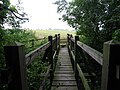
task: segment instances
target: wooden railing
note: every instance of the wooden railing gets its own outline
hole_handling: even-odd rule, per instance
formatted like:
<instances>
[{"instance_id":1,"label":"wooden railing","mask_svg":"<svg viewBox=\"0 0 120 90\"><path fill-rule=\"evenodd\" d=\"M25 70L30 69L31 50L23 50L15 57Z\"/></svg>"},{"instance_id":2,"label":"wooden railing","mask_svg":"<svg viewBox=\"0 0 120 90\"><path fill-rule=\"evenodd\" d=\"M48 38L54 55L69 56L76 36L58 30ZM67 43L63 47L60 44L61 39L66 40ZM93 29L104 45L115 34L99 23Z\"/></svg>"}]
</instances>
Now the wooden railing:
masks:
<instances>
[{"instance_id":1,"label":"wooden railing","mask_svg":"<svg viewBox=\"0 0 120 90\"><path fill-rule=\"evenodd\" d=\"M101 84L101 90L116 90L120 89L120 85L117 83L120 83L120 78L119 80L120 73L119 75L120 71L120 60L119 62L120 56L119 54L120 50L120 43L116 42L112 40L104 43L103 54L94 49L79 41L79 37L77 36L76 35L74 39L72 36L73 35L68 34L67 36L68 48L70 55L71 56L74 69L75 74L77 78L78 81L79 76L83 84L85 90L97 90L95 89L90 87L90 86L87 80L86 81L86 77L84 71L82 71L81 66L83 65L84 68L84 64L81 63L81 58L83 58L78 56L83 53L83 54L86 53L102 67L102 74L101 79L102 77ZM91 75L93 80L93 77L98 77L93 73ZM79 82L78 84L80 84Z\"/></svg>"},{"instance_id":2,"label":"wooden railing","mask_svg":"<svg viewBox=\"0 0 120 90\"><path fill-rule=\"evenodd\" d=\"M29 90L29 88L27 84L26 67L30 65L35 58L39 56L42 52L45 52L42 60L46 61L44 60L48 59L49 63L48 69L44 77L42 84L40 86L39 90L46 90L46 89L45 85L47 80L50 79L50 86L52 85L53 75L55 67L56 61L56 56L58 53L58 51L60 47L60 34L56 34L55 37L49 36L48 38L48 42L36 49L29 53L25 55L24 46L23 44L16 42L13 44L9 46L5 46L4 48L5 54L6 65L6 69L0 71L0 82L4 84L7 84L8 86L8 90Z\"/></svg>"}]
</instances>

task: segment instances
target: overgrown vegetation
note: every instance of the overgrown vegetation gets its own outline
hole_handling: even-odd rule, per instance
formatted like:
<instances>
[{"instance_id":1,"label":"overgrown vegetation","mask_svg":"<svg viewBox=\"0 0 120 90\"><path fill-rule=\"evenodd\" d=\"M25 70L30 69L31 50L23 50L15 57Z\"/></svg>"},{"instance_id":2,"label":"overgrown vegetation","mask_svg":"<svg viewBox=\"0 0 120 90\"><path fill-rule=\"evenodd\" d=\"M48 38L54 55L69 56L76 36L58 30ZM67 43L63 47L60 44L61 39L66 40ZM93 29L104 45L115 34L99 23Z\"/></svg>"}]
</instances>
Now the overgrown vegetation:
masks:
<instances>
[{"instance_id":1,"label":"overgrown vegetation","mask_svg":"<svg viewBox=\"0 0 120 90\"><path fill-rule=\"evenodd\" d=\"M4 52L3 47L1 46L8 45L11 43L16 41L17 42L23 43L25 46L25 52L26 54L35 49L39 47L48 41L46 40L48 39L38 40L37 41L37 37L36 37L34 32L33 31L29 31L16 29L11 29L7 30L4 30L4 43L1 43L4 45L0 46L0 47L2 51L0 54L1 58L0 56L0 68L4 68L5 67ZM41 60L41 59L43 55L41 54L40 56L33 61L34 62L30 64L27 68L27 77L28 85L30 90L38 90L40 85L41 80L42 82L43 77L41 77L41 73L45 73L47 69L48 65L48 63L47 62L43 63ZM34 42L34 46L32 46L32 44L31 40L32 40L36 41ZM2 86L1 85L0 89L3 90L3 87L5 88L4 89L7 87Z\"/></svg>"},{"instance_id":2,"label":"overgrown vegetation","mask_svg":"<svg viewBox=\"0 0 120 90\"><path fill-rule=\"evenodd\" d=\"M30 31L23 30L18 28L21 26L19 25L25 22L25 21L29 19L24 16L28 15L22 10L22 7L20 7L21 2L19 1L21 0L17 0L20 2L15 6L11 5L10 1L8 0L0 0L0 68L5 68L6 64L5 66L4 49L3 47L6 45L8 45L16 41L17 42L23 43L25 46L25 52L26 54L38 47L39 47L47 41L47 39L42 40L38 40L38 39L35 34L35 32L28 30ZM28 85L30 89L31 90L38 90L40 85L40 82L42 79L40 75L41 73L46 72L47 66L48 65L46 61L44 64L41 60L42 55L39 56L39 57L34 60L34 62L27 67L27 77ZM6 85L4 85L0 84L0 90L7 90L7 89ZM14 29L5 29L4 26L6 26L6 25L11 27Z\"/></svg>"}]
</instances>

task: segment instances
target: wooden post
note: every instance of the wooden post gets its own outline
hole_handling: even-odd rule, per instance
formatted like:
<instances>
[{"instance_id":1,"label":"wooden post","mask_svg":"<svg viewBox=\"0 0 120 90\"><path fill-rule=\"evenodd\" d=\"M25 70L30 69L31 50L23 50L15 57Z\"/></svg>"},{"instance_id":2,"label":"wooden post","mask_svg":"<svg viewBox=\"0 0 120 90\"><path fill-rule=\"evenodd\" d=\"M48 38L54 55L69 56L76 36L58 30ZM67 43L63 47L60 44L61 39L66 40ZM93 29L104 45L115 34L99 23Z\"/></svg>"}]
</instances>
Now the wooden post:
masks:
<instances>
[{"instance_id":1,"label":"wooden post","mask_svg":"<svg viewBox=\"0 0 120 90\"><path fill-rule=\"evenodd\" d=\"M8 90L28 90L27 84L26 73L26 63L25 58L24 45L23 45L19 43L15 42L14 45L9 46L5 46L4 48L5 54L6 66L8 69Z\"/></svg>"},{"instance_id":2,"label":"wooden post","mask_svg":"<svg viewBox=\"0 0 120 90\"><path fill-rule=\"evenodd\" d=\"M71 38L73 38L72 34L71 36L70 34L70 42L69 40L70 44L70 46L71 52L73 48L72 47L73 44Z\"/></svg>"},{"instance_id":3,"label":"wooden post","mask_svg":"<svg viewBox=\"0 0 120 90\"><path fill-rule=\"evenodd\" d=\"M8 69L0 69L0 85L2 83L3 84L7 84L8 82Z\"/></svg>"},{"instance_id":4,"label":"wooden post","mask_svg":"<svg viewBox=\"0 0 120 90\"><path fill-rule=\"evenodd\" d=\"M57 44L58 46L57 40L58 42L57 34L55 34L56 41L54 42L56 42L55 45L55 50L57 50Z\"/></svg>"},{"instance_id":5,"label":"wooden post","mask_svg":"<svg viewBox=\"0 0 120 90\"><path fill-rule=\"evenodd\" d=\"M78 58L78 54L77 41L79 40L79 36L75 36L75 37L74 50L75 59L74 64L74 68L75 76L77 73L77 66Z\"/></svg>"},{"instance_id":6,"label":"wooden post","mask_svg":"<svg viewBox=\"0 0 120 90\"><path fill-rule=\"evenodd\" d=\"M50 85L52 85L53 77L53 49L52 40L52 36L48 36L48 40L50 41L50 47L49 51L50 49L49 53L49 57L48 57L50 65L51 65L50 76Z\"/></svg>"},{"instance_id":7,"label":"wooden post","mask_svg":"<svg viewBox=\"0 0 120 90\"><path fill-rule=\"evenodd\" d=\"M119 90L120 88L120 77L119 79L120 73L119 75L120 71L120 63L119 58L120 60L120 54L119 56L120 52L120 44L116 43L114 42L116 41L109 41L104 43L103 54L103 61L102 76L102 81L101 90Z\"/></svg>"},{"instance_id":8,"label":"wooden post","mask_svg":"<svg viewBox=\"0 0 120 90\"><path fill-rule=\"evenodd\" d=\"M69 40L71 39L68 37L70 37L68 33L67 35L67 43L68 47L70 44Z\"/></svg>"},{"instance_id":9,"label":"wooden post","mask_svg":"<svg viewBox=\"0 0 120 90\"><path fill-rule=\"evenodd\" d=\"M59 40L58 39L59 49L60 47L60 34L58 34Z\"/></svg>"}]
</instances>

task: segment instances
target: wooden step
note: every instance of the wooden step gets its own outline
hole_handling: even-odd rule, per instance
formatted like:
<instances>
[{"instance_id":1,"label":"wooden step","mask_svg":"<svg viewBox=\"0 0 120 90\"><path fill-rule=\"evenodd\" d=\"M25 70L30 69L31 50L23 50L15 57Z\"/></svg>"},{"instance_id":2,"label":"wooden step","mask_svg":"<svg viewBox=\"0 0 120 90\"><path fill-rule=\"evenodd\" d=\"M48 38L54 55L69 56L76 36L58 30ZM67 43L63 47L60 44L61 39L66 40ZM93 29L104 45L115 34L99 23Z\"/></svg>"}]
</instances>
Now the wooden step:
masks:
<instances>
[{"instance_id":1,"label":"wooden step","mask_svg":"<svg viewBox=\"0 0 120 90\"><path fill-rule=\"evenodd\" d=\"M63 66L63 68L59 67L61 68L57 67L56 70L57 71L72 71L73 70L72 67L68 67L64 68Z\"/></svg>"},{"instance_id":2,"label":"wooden step","mask_svg":"<svg viewBox=\"0 0 120 90\"><path fill-rule=\"evenodd\" d=\"M62 81L54 81L52 84L52 86L76 86L76 84L77 86L76 81L72 80L74 81L67 81L69 80L65 81L66 80Z\"/></svg>"},{"instance_id":3,"label":"wooden step","mask_svg":"<svg viewBox=\"0 0 120 90\"><path fill-rule=\"evenodd\" d=\"M65 66L69 66L72 65L71 62L63 61L65 62L57 62L58 67L59 66L63 66L61 65Z\"/></svg>"},{"instance_id":4,"label":"wooden step","mask_svg":"<svg viewBox=\"0 0 120 90\"><path fill-rule=\"evenodd\" d=\"M78 90L76 86L53 86L51 90Z\"/></svg>"},{"instance_id":5,"label":"wooden step","mask_svg":"<svg viewBox=\"0 0 120 90\"><path fill-rule=\"evenodd\" d=\"M56 66L56 68L72 68L72 65L62 65L60 66Z\"/></svg>"},{"instance_id":6,"label":"wooden step","mask_svg":"<svg viewBox=\"0 0 120 90\"><path fill-rule=\"evenodd\" d=\"M51 90L79 90L77 88L77 84L75 78L75 77L72 66L69 55L67 48L68 47L64 47L60 49L60 53L59 54L57 63L56 68L54 74L54 76Z\"/></svg>"},{"instance_id":7,"label":"wooden step","mask_svg":"<svg viewBox=\"0 0 120 90\"><path fill-rule=\"evenodd\" d=\"M75 80L75 77L73 76L61 76L63 77L54 76L54 79L52 80L69 80L67 81Z\"/></svg>"},{"instance_id":8,"label":"wooden step","mask_svg":"<svg viewBox=\"0 0 120 90\"><path fill-rule=\"evenodd\" d=\"M75 76L72 72L71 74L69 73L65 73L67 74L62 73L58 74L60 73L56 74L53 75L55 76L60 76L58 77L67 76Z\"/></svg>"},{"instance_id":9,"label":"wooden step","mask_svg":"<svg viewBox=\"0 0 120 90\"><path fill-rule=\"evenodd\" d=\"M55 74L73 74L75 72L71 71L55 71Z\"/></svg>"}]
</instances>

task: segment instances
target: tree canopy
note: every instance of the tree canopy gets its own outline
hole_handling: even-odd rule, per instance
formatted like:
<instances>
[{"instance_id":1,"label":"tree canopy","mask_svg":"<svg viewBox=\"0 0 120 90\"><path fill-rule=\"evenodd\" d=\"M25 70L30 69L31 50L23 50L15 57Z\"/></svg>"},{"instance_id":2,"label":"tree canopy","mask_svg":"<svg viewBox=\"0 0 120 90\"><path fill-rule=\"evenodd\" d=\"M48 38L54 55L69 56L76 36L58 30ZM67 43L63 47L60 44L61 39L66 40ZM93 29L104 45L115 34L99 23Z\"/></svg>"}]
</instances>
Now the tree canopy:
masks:
<instances>
[{"instance_id":1,"label":"tree canopy","mask_svg":"<svg viewBox=\"0 0 120 90\"><path fill-rule=\"evenodd\" d=\"M76 29L78 35L83 35L86 39L85 38L86 42L85 43L89 44L91 46L100 51L102 51L103 42L107 41L112 39L112 36L115 31L119 29L120 29L120 1L118 0L73 0L72 2L68 3L67 4L65 0L60 0L56 3L58 6L58 12L64 12L62 16L62 20L65 21L71 26Z\"/></svg>"},{"instance_id":2,"label":"tree canopy","mask_svg":"<svg viewBox=\"0 0 120 90\"><path fill-rule=\"evenodd\" d=\"M18 0L19 2L16 6L12 5L10 2L10 0L0 0L0 27L3 27L5 23L6 24L7 24L13 27L20 27L20 24L26 21L27 20L29 19L27 18L25 18L27 14L24 12L22 7L20 7L20 3L21 5L20 1Z\"/></svg>"},{"instance_id":3,"label":"tree canopy","mask_svg":"<svg viewBox=\"0 0 120 90\"><path fill-rule=\"evenodd\" d=\"M26 17L27 14L23 11L21 6L20 5L20 1L18 0L19 1L18 5L14 6L15 5L11 5L10 0L0 0L0 64L1 62L4 66L3 62L4 64L4 52L3 47L7 41L5 41L10 39L8 39L7 30L5 30L5 26L4 28L5 24L12 26L15 30L15 28L19 28L21 23L23 23L27 20L29 19L27 18Z\"/></svg>"}]
</instances>

